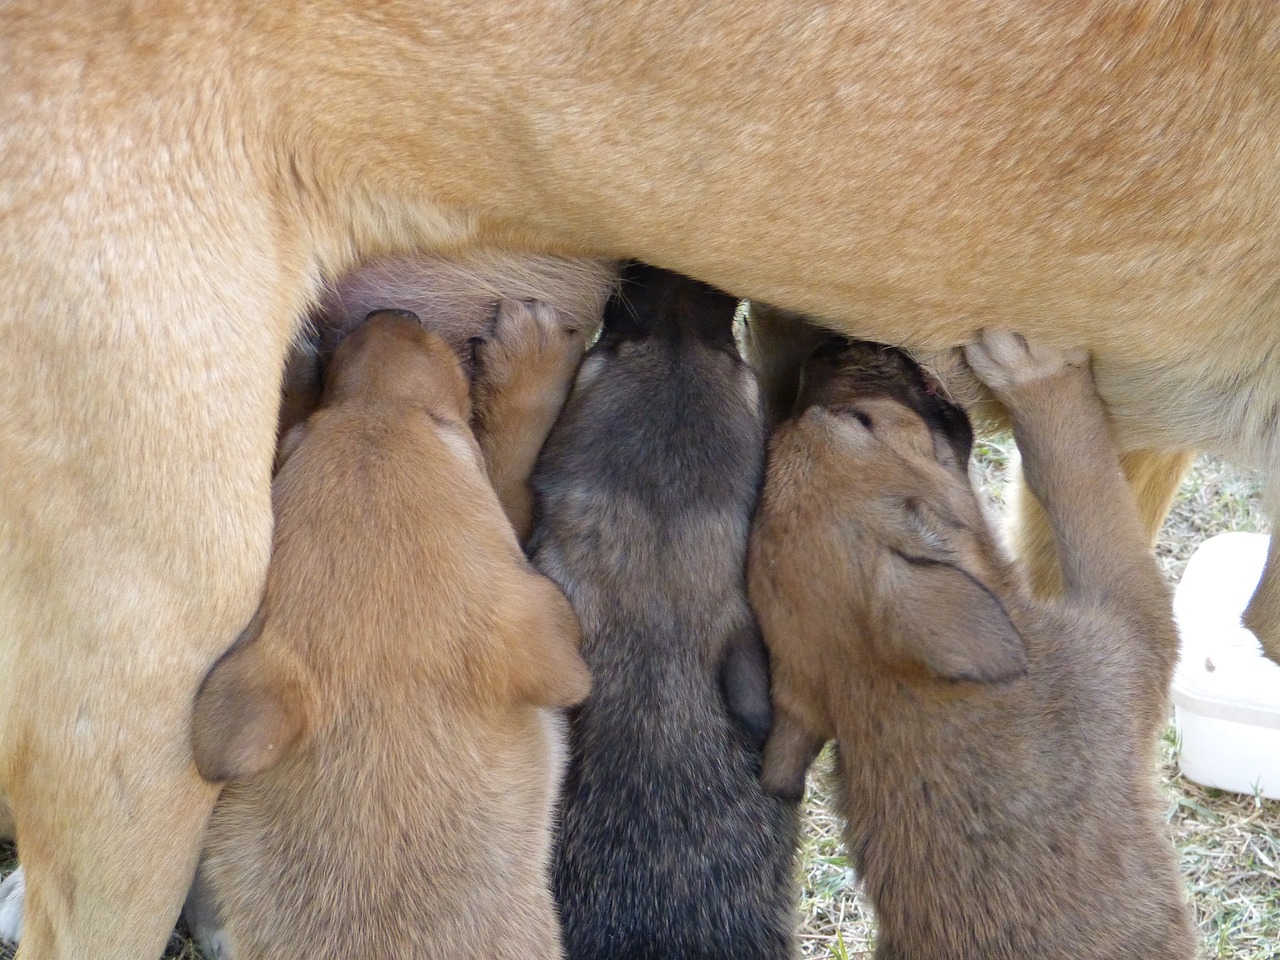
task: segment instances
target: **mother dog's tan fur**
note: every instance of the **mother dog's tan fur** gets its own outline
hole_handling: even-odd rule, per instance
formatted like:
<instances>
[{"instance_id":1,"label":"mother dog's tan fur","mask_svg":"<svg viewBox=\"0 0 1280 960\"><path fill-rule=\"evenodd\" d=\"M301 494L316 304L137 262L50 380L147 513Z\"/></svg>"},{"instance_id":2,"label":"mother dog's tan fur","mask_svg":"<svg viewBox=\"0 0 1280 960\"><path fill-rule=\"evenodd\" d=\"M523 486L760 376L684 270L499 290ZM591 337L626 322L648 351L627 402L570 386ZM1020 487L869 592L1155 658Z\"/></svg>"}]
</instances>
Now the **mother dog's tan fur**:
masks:
<instances>
[{"instance_id":1,"label":"mother dog's tan fur","mask_svg":"<svg viewBox=\"0 0 1280 960\"><path fill-rule=\"evenodd\" d=\"M12 0L0 12L0 357L0 637L0 788L11 800L30 884L24 957L156 955L182 898L215 789L196 777L186 733L193 690L258 605L270 540L269 478L280 373L289 339L325 276L373 254L499 245L521 250L645 258L740 294L822 316L845 332L926 348L956 345L981 326L1005 326L1093 352L1098 386L1124 448L1208 446L1276 472L1280 387L1280 103L1280 6L1248 0L1045 3L1010 0L698 0L547 3L542 0L158 1L140 7L117 0ZM1270 642L1280 638L1280 580L1268 578L1249 615Z\"/></svg>"}]
</instances>

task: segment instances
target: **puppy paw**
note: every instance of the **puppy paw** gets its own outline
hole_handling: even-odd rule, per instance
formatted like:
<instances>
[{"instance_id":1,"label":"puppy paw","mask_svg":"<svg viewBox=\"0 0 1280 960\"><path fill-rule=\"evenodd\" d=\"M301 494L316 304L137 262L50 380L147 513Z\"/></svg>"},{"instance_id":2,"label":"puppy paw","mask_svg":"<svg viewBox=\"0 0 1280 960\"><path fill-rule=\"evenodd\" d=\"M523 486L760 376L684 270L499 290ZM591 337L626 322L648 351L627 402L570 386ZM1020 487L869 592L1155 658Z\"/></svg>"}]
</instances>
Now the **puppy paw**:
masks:
<instances>
[{"instance_id":1,"label":"puppy paw","mask_svg":"<svg viewBox=\"0 0 1280 960\"><path fill-rule=\"evenodd\" d=\"M535 400L541 393L566 391L586 348L587 332L567 323L553 307L541 301L519 301L505 300L500 303L493 332L476 345L475 354L476 369L475 382L477 396L491 399L515 390L521 397L505 397L505 402L513 403L520 398Z\"/></svg>"},{"instance_id":2,"label":"puppy paw","mask_svg":"<svg viewBox=\"0 0 1280 960\"><path fill-rule=\"evenodd\" d=\"M20 866L0 883L0 941L17 944L21 939L25 891L25 883L23 871Z\"/></svg>"},{"instance_id":3,"label":"puppy paw","mask_svg":"<svg viewBox=\"0 0 1280 960\"><path fill-rule=\"evenodd\" d=\"M205 865L202 861L198 868L182 912L192 938L203 956L209 960L234 960L235 953L228 933L224 926L208 881Z\"/></svg>"},{"instance_id":4,"label":"puppy paw","mask_svg":"<svg viewBox=\"0 0 1280 960\"><path fill-rule=\"evenodd\" d=\"M1041 342L1028 340L1020 334L1007 331L986 329L980 332L979 342L964 347L966 361L974 372L1001 400L1029 385L1066 373L1088 375L1089 353L1081 347L1062 351Z\"/></svg>"},{"instance_id":5,"label":"puppy paw","mask_svg":"<svg viewBox=\"0 0 1280 960\"><path fill-rule=\"evenodd\" d=\"M503 301L491 336L476 346L476 369L473 391L473 423L491 481L518 537L523 540L531 530L533 495L527 484L539 451L563 407L586 345L588 332L562 320L561 315L543 301Z\"/></svg>"}]
</instances>

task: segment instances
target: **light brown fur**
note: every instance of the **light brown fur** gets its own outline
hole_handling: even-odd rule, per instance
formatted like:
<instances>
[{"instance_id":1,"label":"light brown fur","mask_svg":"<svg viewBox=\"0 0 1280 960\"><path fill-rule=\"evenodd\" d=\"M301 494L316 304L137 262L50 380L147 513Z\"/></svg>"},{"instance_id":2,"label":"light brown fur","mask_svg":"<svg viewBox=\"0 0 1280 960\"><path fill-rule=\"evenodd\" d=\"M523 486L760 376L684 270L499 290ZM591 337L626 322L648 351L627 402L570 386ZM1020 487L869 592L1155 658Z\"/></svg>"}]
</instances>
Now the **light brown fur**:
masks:
<instances>
[{"instance_id":1,"label":"light brown fur","mask_svg":"<svg viewBox=\"0 0 1280 960\"><path fill-rule=\"evenodd\" d=\"M967 445L960 460L930 411L885 394L863 371L875 354L862 348L808 363L797 416L775 433L749 559L749 589L770 651L775 722L761 774L768 788L798 794L807 766L824 740L837 741L839 800L847 821L846 843L879 918L879 960L1084 960L1191 957L1192 933L1170 842L1158 812L1152 753L1178 648L1168 594L1149 551L1082 354L1073 363L1007 336L986 338L970 355L1009 408L1032 488L1050 518L1063 574L1063 600L1034 600L994 546L967 475ZM901 379L913 376L905 360L897 368Z\"/></svg>"},{"instance_id":2,"label":"light brown fur","mask_svg":"<svg viewBox=\"0 0 1280 960\"><path fill-rule=\"evenodd\" d=\"M363 265L329 291L316 314L323 342L332 342L373 309L392 307L409 310L420 316L462 356L469 350L483 372L475 384L473 423L491 481L521 542L527 538L532 528L533 496L528 480L539 451L566 399L582 354L599 327L605 301L616 286L617 266L613 261L523 255L484 250L464 258L384 257Z\"/></svg>"},{"instance_id":3,"label":"light brown fur","mask_svg":"<svg viewBox=\"0 0 1280 960\"><path fill-rule=\"evenodd\" d=\"M476 346L476 362L480 372L475 384L473 422L490 480L521 543L532 533L535 497L529 480L541 449L564 406L588 342L599 326L600 312L589 321L584 318L571 327L545 302L503 304L493 334Z\"/></svg>"},{"instance_id":4,"label":"light brown fur","mask_svg":"<svg viewBox=\"0 0 1280 960\"><path fill-rule=\"evenodd\" d=\"M482 458L469 428L466 383L450 347L411 318L380 313L346 339L330 366L322 408L306 422L273 487L278 526L264 600L248 632L211 673L196 701L193 737L197 764L210 779L232 779L214 811L203 869L239 960L279 960L320 956L558 957L561 953L548 875L549 822L564 747L558 719L542 708L572 705L588 692L576 620L559 589L528 566L484 474ZM520 339L541 317L500 317L490 353L526 354Z\"/></svg>"},{"instance_id":5,"label":"light brown fur","mask_svg":"<svg viewBox=\"0 0 1280 960\"><path fill-rule=\"evenodd\" d=\"M278 431L280 440L318 406L323 361L347 333L374 310L407 309L449 344L473 375L477 364L484 370L474 384L473 426L493 485L522 543L531 531L533 504L528 478L542 444L562 408L585 348L598 330L604 304L617 283L617 266L613 261L530 256L489 251L463 258L423 257L382 258L362 266L330 291L312 319L314 334L294 346L286 364Z\"/></svg>"},{"instance_id":6,"label":"light brown fur","mask_svg":"<svg viewBox=\"0 0 1280 960\"><path fill-rule=\"evenodd\" d=\"M804 316L765 304L751 303L747 328L747 342L752 364L760 380L772 423L779 422L791 414L805 358L828 333ZM1009 549L1035 591L1046 598L1061 595L1056 539L1046 517L1028 490L1016 461L1011 472L1009 509L1004 526ZM1121 454L1121 466L1134 492L1147 542L1153 546L1184 476L1194 457L1194 451L1180 450L1161 451L1137 450ZM988 425L1009 428L1008 416L964 362L961 349L926 351L916 356L951 398Z\"/></svg>"},{"instance_id":7,"label":"light brown fur","mask_svg":"<svg viewBox=\"0 0 1280 960\"><path fill-rule=\"evenodd\" d=\"M215 790L196 776L185 731L193 691L257 607L269 557L271 468L281 369L291 339L329 278L380 254L493 247L576 256L641 257L742 295L820 316L842 331L926 349L965 343L980 326L1009 327L1092 351L1097 384L1123 450L1207 447L1279 475L1280 119L1280 7L1251 0L1093 0L1068 6L1000 0L668 2L582 3L301 0L158 0L142 9L114 0L13 0L1 27L0 278L0 411L0 790L10 798L29 882L26 956L144 957L158 953L189 879ZM1280 577L1268 574L1247 616L1272 650L1280 639Z\"/></svg>"}]
</instances>

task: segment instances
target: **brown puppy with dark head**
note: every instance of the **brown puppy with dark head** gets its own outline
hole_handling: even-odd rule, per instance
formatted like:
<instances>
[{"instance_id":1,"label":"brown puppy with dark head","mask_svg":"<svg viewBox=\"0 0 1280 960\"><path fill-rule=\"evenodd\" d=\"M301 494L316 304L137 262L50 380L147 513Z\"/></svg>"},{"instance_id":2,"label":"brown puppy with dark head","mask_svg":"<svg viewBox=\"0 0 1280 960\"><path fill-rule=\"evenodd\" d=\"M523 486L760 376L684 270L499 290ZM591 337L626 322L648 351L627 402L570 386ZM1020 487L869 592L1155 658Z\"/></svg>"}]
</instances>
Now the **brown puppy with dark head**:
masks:
<instances>
[{"instance_id":1,"label":"brown puppy with dark head","mask_svg":"<svg viewBox=\"0 0 1280 960\"><path fill-rule=\"evenodd\" d=\"M970 363L1010 410L1030 487L1043 504L1057 534L1066 598L1058 604L1031 599L994 546L967 474L971 431L962 411L940 397L915 364L897 350L839 340L816 350L805 369L796 415L776 432L748 565L751 594L771 655L775 720L761 776L775 793L798 796L807 766L824 740L835 738L847 844L879 917L879 960L1085 960L1190 957L1193 939L1171 847L1158 815L1151 753L1178 647L1167 592L1151 557L1082 353L1065 358L1008 334L989 334L968 353Z\"/></svg>"},{"instance_id":2,"label":"brown puppy with dark head","mask_svg":"<svg viewBox=\"0 0 1280 960\"><path fill-rule=\"evenodd\" d=\"M347 337L330 364L320 410L286 438L284 463L274 483L275 543L265 594L253 624L205 680L194 709L193 748L202 775L229 781L210 825L204 870L240 960L280 960L319 956L559 957L559 937L547 874L550 816L563 750L559 721L546 708L578 703L589 687L575 617L557 588L528 565L489 482L470 427L467 384L452 349L409 315L382 312Z\"/></svg>"}]
</instances>

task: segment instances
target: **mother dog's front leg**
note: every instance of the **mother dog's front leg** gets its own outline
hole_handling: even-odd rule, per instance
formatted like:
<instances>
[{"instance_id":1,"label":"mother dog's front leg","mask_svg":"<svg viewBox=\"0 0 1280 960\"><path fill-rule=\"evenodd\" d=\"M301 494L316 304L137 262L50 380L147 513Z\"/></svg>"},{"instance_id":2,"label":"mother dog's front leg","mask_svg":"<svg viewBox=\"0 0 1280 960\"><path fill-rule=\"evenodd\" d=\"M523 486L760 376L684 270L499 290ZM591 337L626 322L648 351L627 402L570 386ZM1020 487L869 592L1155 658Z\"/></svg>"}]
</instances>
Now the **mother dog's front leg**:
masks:
<instances>
[{"instance_id":1,"label":"mother dog's front leg","mask_svg":"<svg viewBox=\"0 0 1280 960\"><path fill-rule=\"evenodd\" d=\"M144 958L159 956L191 879L201 835L217 790L198 778L189 747L191 704L201 678L250 617L258 601L270 549L269 475L286 327L235 315L223 300L219 314L167 309L113 316L109 310L59 313L40 304L0 325L5 374L0 386L0 789L12 807L26 886L21 958Z\"/></svg>"}]
</instances>

